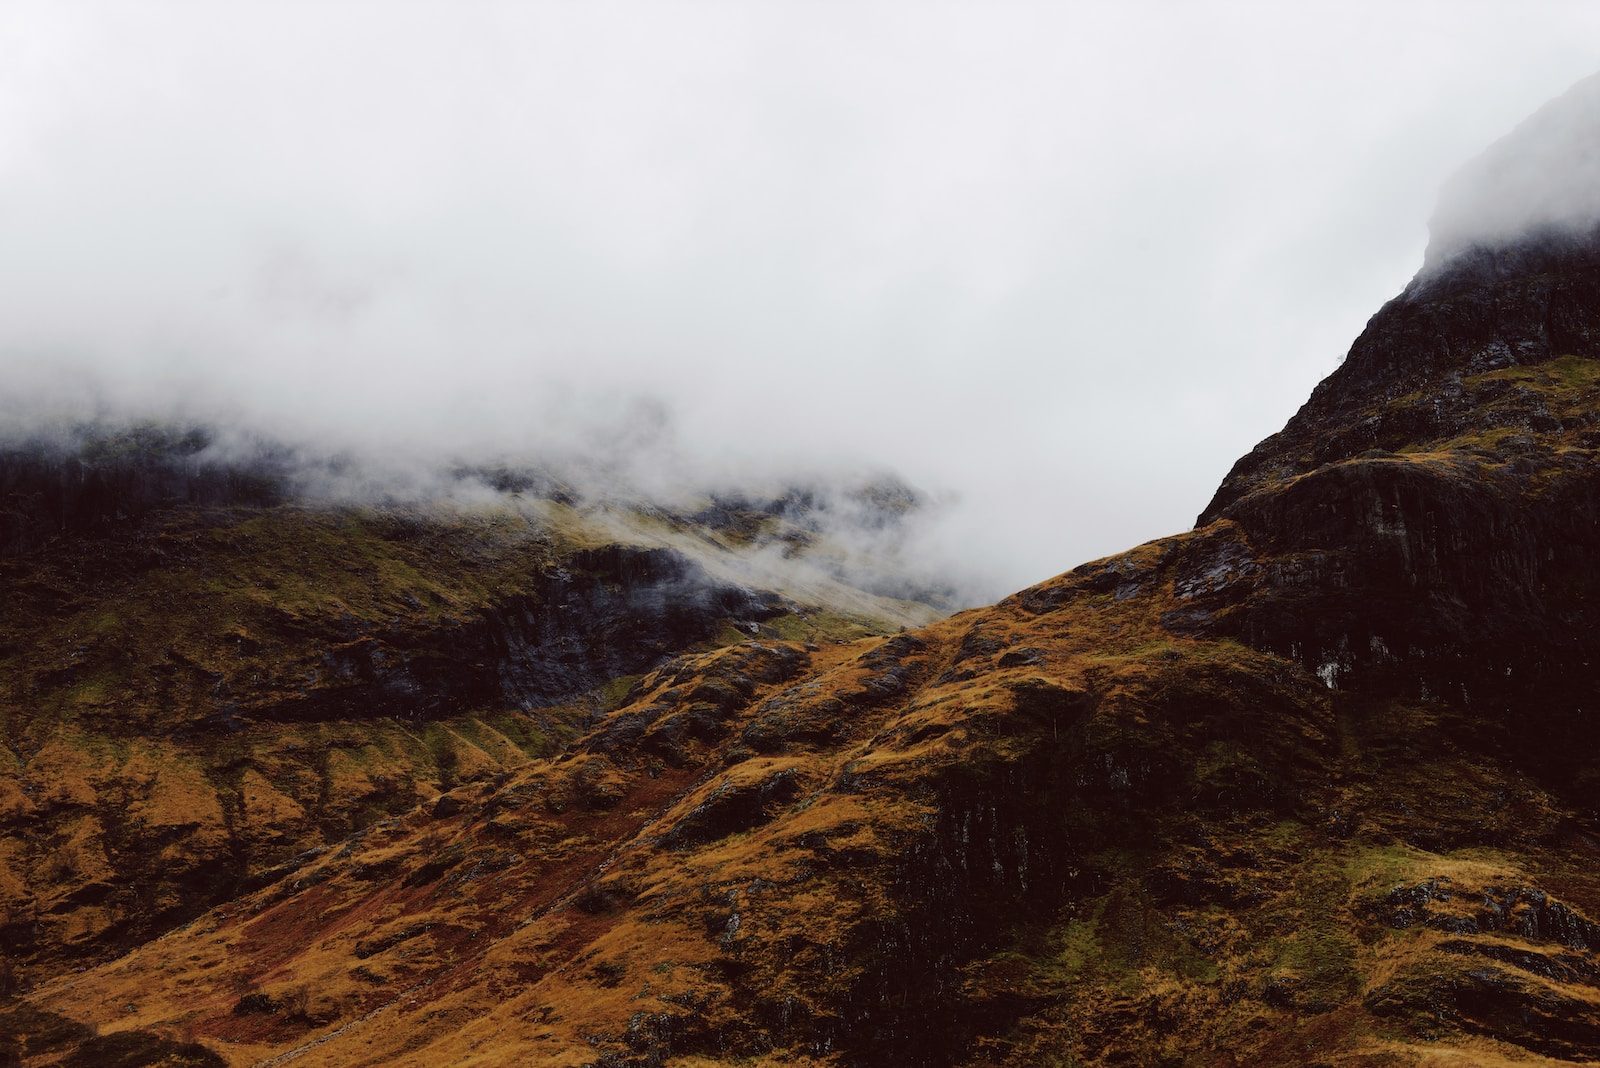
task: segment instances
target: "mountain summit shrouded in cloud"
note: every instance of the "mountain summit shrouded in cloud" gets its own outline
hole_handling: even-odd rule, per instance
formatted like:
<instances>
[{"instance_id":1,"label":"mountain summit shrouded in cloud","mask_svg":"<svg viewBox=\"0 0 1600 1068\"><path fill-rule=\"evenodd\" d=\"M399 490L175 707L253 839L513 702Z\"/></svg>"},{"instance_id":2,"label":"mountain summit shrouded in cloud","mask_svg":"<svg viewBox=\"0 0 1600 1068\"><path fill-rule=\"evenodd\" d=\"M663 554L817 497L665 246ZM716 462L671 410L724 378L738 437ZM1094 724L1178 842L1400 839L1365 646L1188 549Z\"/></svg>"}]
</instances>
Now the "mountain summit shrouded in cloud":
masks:
<instances>
[{"instance_id":1,"label":"mountain summit shrouded in cloud","mask_svg":"<svg viewBox=\"0 0 1600 1068\"><path fill-rule=\"evenodd\" d=\"M1425 241L1421 223L1447 170L1591 67L1600 11L1588 4L1548 4L1539 20L1499 6L1417 2L1393 11L1382 35L1361 5L864 3L820 12L807 4L540 3L130 4L12 0L0 6L0 416L9 427L51 413L222 424L323 455L361 455L402 472L492 458L620 448L639 399L670 413L677 443L659 475L783 481L790 470L883 467L951 502L927 528L931 566L975 570L974 590L989 597L1179 524L1203 506L1202 490L1309 388L1379 300L1407 278Z\"/></svg>"},{"instance_id":2,"label":"mountain summit shrouded in cloud","mask_svg":"<svg viewBox=\"0 0 1600 1068\"><path fill-rule=\"evenodd\" d=\"M1600 225L1600 75L1595 73L1544 106L1456 173L1445 185L1431 223L1426 262L1430 269L1444 266L1455 257L1476 249L1492 249L1530 238L1574 239L1583 237Z\"/></svg>"}]
</instances>

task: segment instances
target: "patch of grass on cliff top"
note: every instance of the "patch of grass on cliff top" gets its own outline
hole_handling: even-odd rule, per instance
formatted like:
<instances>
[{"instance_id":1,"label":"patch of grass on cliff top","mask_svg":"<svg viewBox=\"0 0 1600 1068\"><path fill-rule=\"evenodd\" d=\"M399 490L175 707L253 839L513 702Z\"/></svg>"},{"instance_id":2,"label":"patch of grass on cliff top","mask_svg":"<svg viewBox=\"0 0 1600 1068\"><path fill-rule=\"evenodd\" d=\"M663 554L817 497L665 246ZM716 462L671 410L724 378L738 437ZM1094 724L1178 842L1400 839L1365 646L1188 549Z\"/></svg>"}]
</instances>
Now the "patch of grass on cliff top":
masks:
<instances>
[{"instance_id":1,"label":"patch of grass on cliff top","mask_svg":"<svg viewBox=\"0 0 1600 1068\"><path fill-rule=\"evenodd\" d=\"M1463 378L1463 384L1468 385L1497 381L1512 381L1577 389L1600 386L1600 360L1572 355L1568 355L1540 363L1512 366Z\"/></svg>"},{"instance_id":2,"label":"patch of grass on cliff top","mask_svg":"<svg viewBox=\"0 0 1600 1068\"><path fill-rule=\"evenodd\" d=\"M1453 459L1450 454L1468 450L1492 453L1500 451L1508 438L1517 435L1528 435L1528 430L1513 426L1484 427L1446 440L1409 444L1397 449L1396 457L1412 461L1443 460Z\"/></svg>"},{"instance_id":3,"label":"patch of grass on cliff top","mask_svg":"<svg viewBox=\"0 0 1600 1068\"><path fill-rule=\"evenodd\" d=\"M738 644L746 641L829 642L850 642L870 637L882 637L906 629L896 623L827 610L808 610L785 614L760 622L753 631L742 629L730 622L724 622L716 634L698 647L702 651Z\"/></svg>"},{"instance_id":4,"label":"patch of grass on cliff top","mask_svg":"<svg viewBox=\"0 0 1600 1068\"><path fill-rule=\"evenodd\" d=\"M1432 878L1449 880L1462 886L1527 881L1528 877L1519 871L1516 861L1500 851L1484 847L1467 848L1438 854L1404 844L1358 846L1348 857L1346 871L1352 889L1364 892L1382 892L1397 886Z\"/></svg>"},{"instance_id":5,"label":"patch of grass on cliff top","mask_svg":"<svg viewBox=\"0 0 1600 1068\"><path fill-rule=\"evenodd\" d=\"M787 614L765 622L762 626L762 634L788 641L853 641L862 638L890 634L901 628L878 620L823 610Z\"/></svg>"},{"instance_id":6,"label":"patch of grass on cliff top","mask_svg":"<svg viewBox=\"0 0 1600 1068\"><path fill-rule=\"evenodd\" d=\"M434 619L491 598L507 582L548 561L549 554L538 552L537 528L511 512L417 517L366 510L317 511L281 508L210 531L203 563L215 593L234 593L290 613L344 611L373 619L399 614Z\"/></svg>"},{"instance_id":7,"label":"patch of grass on cliff top","mask_svg":"<svg viewBox=\"0 0 1600 1068\"><path fill-rule=\"evenodd\" d=\"M1514 383L1518 388L1489 403L1488 411L1503 407L1515 411L1523 405L1528 391L1536 393L1554 414L1564 418L1572 418L1592 414L1597 396L1600 392L1600 359L1566 356L1542 363L1509 367L1463 379L1463 384L1469 388L1501 383Z\"/></svg>"}]
</instances>

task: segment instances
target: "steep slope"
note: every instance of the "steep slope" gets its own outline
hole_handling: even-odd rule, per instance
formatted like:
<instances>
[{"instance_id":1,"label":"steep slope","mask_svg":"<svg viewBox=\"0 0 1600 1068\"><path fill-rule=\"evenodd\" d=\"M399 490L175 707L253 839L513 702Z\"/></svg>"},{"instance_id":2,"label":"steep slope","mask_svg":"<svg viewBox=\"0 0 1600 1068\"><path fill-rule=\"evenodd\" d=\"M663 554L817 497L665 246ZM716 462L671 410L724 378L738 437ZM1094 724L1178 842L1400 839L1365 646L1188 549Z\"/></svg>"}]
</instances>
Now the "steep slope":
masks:
<instances>
[{"instance_id":1,"label":"steep slope","mask_svg":"<svg viewBox=\"0 0 1600 1068\"><path fill-rule=\"evenodd\" d=\"M9 990L71 965L116 954L280 874L380 818L402 812L459 783L485 780L555 751L619 698L636 675L681 652L748 638L751 634L861 636L936 617L934 609L867 594L821 576L782 592L750 583L738 552L708 527L664 514L582 507L560 492L526 493L485 505L382 508L298 504L272 468L195 464L198 438L147 427L58 456L36 448L0 454L0 496L11 519L0 567L0 731L0 929L6 952L1 986Z\"/></svg>"}]
</instances>

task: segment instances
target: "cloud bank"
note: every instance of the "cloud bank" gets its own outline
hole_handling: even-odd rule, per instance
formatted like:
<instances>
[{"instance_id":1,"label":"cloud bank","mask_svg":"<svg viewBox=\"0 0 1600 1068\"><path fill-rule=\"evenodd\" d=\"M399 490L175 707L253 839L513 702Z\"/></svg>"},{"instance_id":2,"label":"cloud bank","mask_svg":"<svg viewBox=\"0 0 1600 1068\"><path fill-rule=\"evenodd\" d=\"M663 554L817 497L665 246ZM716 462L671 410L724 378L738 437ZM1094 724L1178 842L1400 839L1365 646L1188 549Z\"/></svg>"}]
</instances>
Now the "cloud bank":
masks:
<instances>
[{"instance_id":1,"label":"cloud bank","mask_svg":"<svg viewBox=\"0 0 1600 1068\"><path fill-rule=\"evenodd\" d=\"M1445 185L1432 221L1426 264L1435 269L1472 248L1502 246L1527 235L1546 233L1587 233L1600 225L1600 73L1586 78L1545 105L1457 172Z\"/></svg>"},{"instance_id":2,"label":"cloud bank","mask_svg":"<svg viewBox=\"0 0 1600 1068\"><path fill-rule=\"evenodd\" d=\"M406 473L479 457L556 456L615 471L657 490L891 469L948 504L920 535L926 569L970 574L981 597L996 596L1092 557L1185 527L1234 458L1281 424L1373 312L1416 268L1440 177L1592 66L1600 13L1592 4L1405 3L1374 15L1351 4L537 3L127 4L10 0L0 8L0 418L12 431L90 416L194 419Z\"/></svg>"}]
</instances>

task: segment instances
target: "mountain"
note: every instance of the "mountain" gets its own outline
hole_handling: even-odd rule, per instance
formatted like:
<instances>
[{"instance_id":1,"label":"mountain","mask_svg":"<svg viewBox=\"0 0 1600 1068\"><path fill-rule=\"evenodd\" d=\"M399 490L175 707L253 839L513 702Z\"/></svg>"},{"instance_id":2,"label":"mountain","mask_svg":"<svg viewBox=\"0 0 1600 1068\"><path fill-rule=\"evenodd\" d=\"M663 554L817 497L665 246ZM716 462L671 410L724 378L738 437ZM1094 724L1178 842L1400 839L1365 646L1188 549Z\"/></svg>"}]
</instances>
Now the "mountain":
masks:
<instances>
[{"instance_id":1,"label":"mountain","mask_svg":"<svg viewBox=\"0 0 1600 1068\"><path fill-rule=\"evenodd\" d=\"M1565 225L1487 244L1462 235L1378 315L1298 414L1233 468L1193 530L1079 567L999 602L901 630L915 606L885 601L877 623L717 579L679 549L626 546L570 505L432 519L274 503L166 505L127 527L66 533L7 560L4 929L13 964L0 1028L23 1063L242 1065L1506 1065L1600 1061L1600 728L1600 233ZM630 522L708 539L789 521L787 509L742 502Z\"/></svg>"},{"instance_id":2,"label":"mountain","mask_svg":"<svg viewBox=\"0 0 1600 1068\"><path fill-rule=\"evenodd\" d=\"M38 440L0 452L0 665L0 720L7 745L0 756L0 816L6 831L0 898L8 987L119 953L279 875L346 837L464 782L483 782L558 751L626 693L635 678L674 656L752 637L831 641L895 631L942 614L928 605L873 594L841 582L816 492L763 501L714 499L690 516L635 503L587 503L557 479L491 471L497 494L488 504L337 504L306 500L289 457L274 448L245 458L215 455L209 430L153 425L78 428L67 440ZM892 525L914 506L905 489L878 521ZM882 484L848 492L889 494Z\"/></svg>"}]
</instances>

